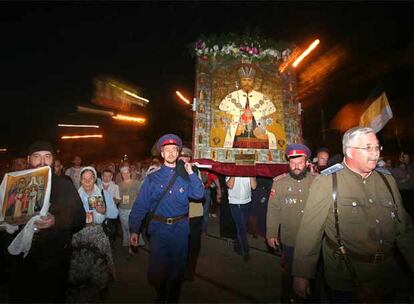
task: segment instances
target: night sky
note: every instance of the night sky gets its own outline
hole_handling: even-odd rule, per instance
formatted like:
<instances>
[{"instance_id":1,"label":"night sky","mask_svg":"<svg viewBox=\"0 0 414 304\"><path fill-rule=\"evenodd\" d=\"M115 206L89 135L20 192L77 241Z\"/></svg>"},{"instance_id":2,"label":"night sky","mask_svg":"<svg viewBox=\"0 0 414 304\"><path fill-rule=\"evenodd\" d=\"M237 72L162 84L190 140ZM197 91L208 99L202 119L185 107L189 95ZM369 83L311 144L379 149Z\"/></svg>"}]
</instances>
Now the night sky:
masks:
<instances>
[{"instance_id":1,"label":"night sky","mask_svg":"<svg viewBox=\"0 0 414 304\"><path fill-rule=\"evenodd\" d=\"M254 33L279 41L287 41L303 47L319 37L321 44L298 69L299 95L305 109L303 120L305 140L314 148L325 145L338 150L340 133L332 122L339 111L347 104L361 104L378 91L385 90L396 118L394 124L389 124L379 136L390 151L398 150L393 131L397 125L404 149L413 149L414 132L410 122L413 111L414 56L413 5L409 3L311 2L191 2L81 2L77 3L45 2L0 3L1 59L1 84L0 97L2 109L0 145L17 152L36 138L46 138L57 144L62 131L55 126L59 122L100 123L106 134L136 134L138 154L144 155L159 136L167 132L175 132L189 141L189 133L185 131L185 121L191 122L191 111L177 99L174 93L177 89L192 97L194 89L195 59L190 56L188 46L202 34L239 33ZM143 96L151 100L144 112L149 121L145 126L133 127L115 123L106 118L76 113L76 105L89 105L93 94L93 78L101 74L110 75L141 88ZM325 115L326 143L321 140L321 108ZM113 151L118 155L124 151Z\"/></svg>"}]
</instances>

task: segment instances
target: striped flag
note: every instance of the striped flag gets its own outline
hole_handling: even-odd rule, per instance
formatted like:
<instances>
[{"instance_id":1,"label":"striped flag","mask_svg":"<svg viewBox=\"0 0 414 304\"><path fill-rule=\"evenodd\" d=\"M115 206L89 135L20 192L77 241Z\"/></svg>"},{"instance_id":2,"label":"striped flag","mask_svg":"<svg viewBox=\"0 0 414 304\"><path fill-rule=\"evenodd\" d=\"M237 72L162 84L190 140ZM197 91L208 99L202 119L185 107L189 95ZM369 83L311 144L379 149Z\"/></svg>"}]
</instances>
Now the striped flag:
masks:
<instances>
[{"instance_id":1,"label":"striped flag","mask_svg":"<svg viewBox=\"0 0 414 304\"><path fill-rule=\"evenodd\" d=\"M390 106L385 92L383 92L365 111L362 115L360 119L360 126L367 127L371 127L376 133L380 131L393 116L393 114Z\"/></svg>"}]
</instances>

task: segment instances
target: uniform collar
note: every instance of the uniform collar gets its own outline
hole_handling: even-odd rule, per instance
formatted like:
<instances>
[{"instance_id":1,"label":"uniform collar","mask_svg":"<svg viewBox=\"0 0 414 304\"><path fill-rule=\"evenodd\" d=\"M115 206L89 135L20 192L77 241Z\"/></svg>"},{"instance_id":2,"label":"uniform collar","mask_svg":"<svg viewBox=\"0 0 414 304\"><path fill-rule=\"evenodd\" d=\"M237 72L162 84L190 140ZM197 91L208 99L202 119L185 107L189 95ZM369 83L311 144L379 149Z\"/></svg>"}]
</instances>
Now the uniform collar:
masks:
<instances>
[{"instance_id":1,"label":"uniform collar","mask_svg":"<svg viewBox=\"0 0 414 304\"><path fill-rule=\"evenodd\" d=\"M169 167L164 164L163 164L160 169L163 173L174 172L175 170L175 168L173 168Z\"/></svg>"},{"instance_id":2,"label":"uniform collar","mask_svg":"<svg viewBox=\"0 0 414 304\"><path fill-rule=\"evenodd\" d=\"M366 177L362 177L359 173L357 173L350 168L347 164L345 160L345 157L343 161L343 162L345 170L346 170L351 173L351 174L356 176L363 180L365 180L369 178L372 174L373 171L370 172Z\"/></svg>"}]
</instances>

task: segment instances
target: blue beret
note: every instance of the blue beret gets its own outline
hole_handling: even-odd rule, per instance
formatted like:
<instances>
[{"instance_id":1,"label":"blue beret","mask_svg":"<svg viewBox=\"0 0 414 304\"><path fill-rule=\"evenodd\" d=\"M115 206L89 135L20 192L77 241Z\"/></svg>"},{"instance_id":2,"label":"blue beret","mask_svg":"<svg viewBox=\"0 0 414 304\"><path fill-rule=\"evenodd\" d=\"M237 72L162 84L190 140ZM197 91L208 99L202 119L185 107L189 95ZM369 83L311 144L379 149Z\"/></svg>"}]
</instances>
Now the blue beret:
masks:
<instances>
[{"instance_id":1,"label":"blue beret","mask_svg":"<svg viewBox=\"0 0 414 304\"><path fill-rule=\"evenodd\" d=\"M161 149L161 147L167 145L177 145L181 150L182 146L182 142L181 138L174 134L165 134L158 139L157 144L157 149L160 153Z\"/></svg>"},{"instance_id":2,"label":"blue beret","mask_svg":"<svg viewBox=\"0 0 414 304\"><path fill-rule=\"evenodd\" d=\"M306 156L308 159L311 155L311 152L309 148L306 146L302 144L295 144L297 143L293 144L288 145L288 146L286 150L286 155L288 159L293 158L291 157Z\"/></svg>"}]
</instances>

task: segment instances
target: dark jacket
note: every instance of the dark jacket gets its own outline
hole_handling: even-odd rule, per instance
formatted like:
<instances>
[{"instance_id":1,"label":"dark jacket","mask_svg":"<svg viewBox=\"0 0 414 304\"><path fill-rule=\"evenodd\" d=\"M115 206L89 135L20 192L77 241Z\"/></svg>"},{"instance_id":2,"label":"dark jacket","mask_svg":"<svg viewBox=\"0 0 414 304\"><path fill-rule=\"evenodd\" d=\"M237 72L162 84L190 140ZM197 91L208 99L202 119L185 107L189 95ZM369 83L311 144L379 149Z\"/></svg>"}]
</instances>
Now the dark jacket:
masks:
<instances>
[{"instance_id":1,"label":"dark jacket","mask_svg":"<svg viewBox=\"0 0 414 304\"><path fill-rule=\"evenodd\" d=\"M33 241L29 255L48 257L58 255L65 249L71 248L71 244L72 234L80 230L85 226L86 216L80 197L72 182L63 177L55 175L52 175L52 183L49 212L55 216L55 226L49 229L39 230Z\"/></svg>"}]
</instances>

